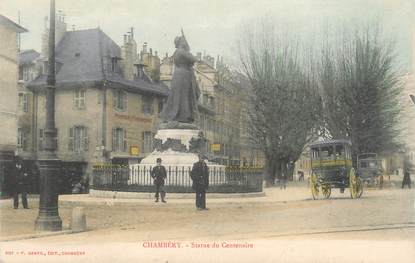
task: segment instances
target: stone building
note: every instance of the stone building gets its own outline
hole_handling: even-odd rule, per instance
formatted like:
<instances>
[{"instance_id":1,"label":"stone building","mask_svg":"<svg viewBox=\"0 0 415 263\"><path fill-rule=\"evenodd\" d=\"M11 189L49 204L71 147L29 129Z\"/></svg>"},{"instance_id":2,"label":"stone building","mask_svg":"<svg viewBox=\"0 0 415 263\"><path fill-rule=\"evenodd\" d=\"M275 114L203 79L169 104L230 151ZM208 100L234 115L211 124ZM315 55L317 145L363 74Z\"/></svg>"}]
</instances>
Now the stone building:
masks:
<instances>
[{"instance_id":1,"label":"stone building","mask_svg":"<svg viewBox=\"0 0 415 263\"><path fill-rule=\"evenodd\" d=\"M5 176L15 153L17 146L17 106L18 100L17 95L18 65L18 34L25 32L27 32L27 30L6 17L0 15L0 95L0 122L3 127L0 138L0 195L3 195Z\"/></svg>"},{"instance_id":2,"label":"stone building","mask_svg":"<svg viewBox=\"0 0 415 263\"><path fill-rule=\"evenodd\" d=\"M58 142L57 155L67 169L77 174L89 174L94 163L109 163L126 164L137 163L153 149L152 143L163 101L168 95L168 88L161 83L151 80L146 73L141 71L133 29L124 38L124 46L120 47L99 28L86 30L66 31L66 25L63 19L58 16L56 37L61 36L57 42L56 51L56 110L55 115L58 134ZM26 136L34 139L26 141L27 148L34 160L43 149L43 131L45 124L45 93L47 61L45 55L47 45L42 45L42 51L40 56L37 60L38 76L32 81L26 84L33 94L30 104L32 108L31 126ZM42 39L47 41L47 36Z\"/></svg>"}]
</instances>

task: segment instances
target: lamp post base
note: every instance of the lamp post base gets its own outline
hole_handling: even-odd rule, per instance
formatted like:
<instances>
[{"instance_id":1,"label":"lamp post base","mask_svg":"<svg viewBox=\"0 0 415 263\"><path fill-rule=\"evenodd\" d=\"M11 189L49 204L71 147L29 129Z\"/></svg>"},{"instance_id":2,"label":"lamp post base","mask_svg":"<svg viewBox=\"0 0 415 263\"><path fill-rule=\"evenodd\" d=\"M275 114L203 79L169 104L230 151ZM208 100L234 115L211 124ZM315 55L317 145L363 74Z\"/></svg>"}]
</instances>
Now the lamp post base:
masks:
<instances>
[{"instance_id":1,"label":"lamp post base","mask_svg":"<svg viewBox=\"0 0 415 263\"><path fill-rule=\"evenodd\" d=\"M40 216L36 219L35 224L35 230L38 231L61 231L62 229L62 221L60 217L58 216L46 215L44 216Z\"/></svg>"},{"instance_id":2,"label":"lamp post base","mask_svg":"<svg viewBox=\"0 0 415 263\"><path fill-rule=\"evenodd\" d=\"M61 161L57 159L48 159L46 158L42 160L39 160L40 180L40 194L39 213L38 217L35 222L35 230L40 231L58 231L62 230L62 221L59 216L58 207L58 189L57 178L61 173Z\"/></svg>"}]
</instances>

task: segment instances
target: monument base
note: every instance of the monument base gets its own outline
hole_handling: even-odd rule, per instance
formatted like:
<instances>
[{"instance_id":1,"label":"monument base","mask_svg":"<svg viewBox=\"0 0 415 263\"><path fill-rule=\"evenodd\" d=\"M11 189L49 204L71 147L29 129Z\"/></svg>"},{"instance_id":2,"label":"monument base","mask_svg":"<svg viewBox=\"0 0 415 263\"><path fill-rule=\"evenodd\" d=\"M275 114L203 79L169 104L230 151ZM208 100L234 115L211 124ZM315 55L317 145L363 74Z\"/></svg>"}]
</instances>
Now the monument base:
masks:
<instances>
[{"instance_id":1,"label":"monument base","mask_svg":"<svg viewBox=\"0 0 415 263\"><path fill-rule=\"evenodd\" d=\"M155 136L155 150L140 162L140 164L155 165L157 158L161 158L164 165L191 165L198 161L198 148L201 144L203 140L203 134L200 130L186 129L160 129Z\"/></svg>"}]
</instances>

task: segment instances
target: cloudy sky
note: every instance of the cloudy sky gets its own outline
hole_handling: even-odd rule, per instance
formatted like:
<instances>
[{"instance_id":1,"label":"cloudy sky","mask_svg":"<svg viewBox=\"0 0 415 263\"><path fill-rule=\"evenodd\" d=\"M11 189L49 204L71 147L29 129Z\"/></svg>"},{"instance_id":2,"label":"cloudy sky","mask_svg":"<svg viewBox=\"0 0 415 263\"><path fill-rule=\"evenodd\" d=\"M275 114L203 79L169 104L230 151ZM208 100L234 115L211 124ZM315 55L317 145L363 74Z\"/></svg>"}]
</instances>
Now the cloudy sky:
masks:
<instances>
[{"instance_id":1,"label":"cloudy sky","mask_svg":"<svg viewBox=\"0 0 415 263\"><path fill-rule=\"evenodd\" d=\"M68 24L68 29L72 30L72 24L77 29L83 29L99 27L116 42L121 44L124 35L132 25L135 29L136 40L140 47L144 41L161 54L174 51L173 40L183 27L193 52L204 51L214 56L221 55L231 62L237 57L237 40L240 36L241 28L245 25L254 23L263 17L272 17L283 27L312 36L318 35L318 30L322 24L354 24L365 23L375 20L381 21L386 34L396 40L399 52L399 56L404 66L409 68L411 64L412 29L415 24L414 0L145 0L56 0L57 10L61 10L65 13ZM0 0L0 13L16 21L20 10L21 24L29 30L22 38L22 49L34 48L40 51L40 38L44 25L44 17L48 15L49 0Z\"/></svg>"}]
</instances>

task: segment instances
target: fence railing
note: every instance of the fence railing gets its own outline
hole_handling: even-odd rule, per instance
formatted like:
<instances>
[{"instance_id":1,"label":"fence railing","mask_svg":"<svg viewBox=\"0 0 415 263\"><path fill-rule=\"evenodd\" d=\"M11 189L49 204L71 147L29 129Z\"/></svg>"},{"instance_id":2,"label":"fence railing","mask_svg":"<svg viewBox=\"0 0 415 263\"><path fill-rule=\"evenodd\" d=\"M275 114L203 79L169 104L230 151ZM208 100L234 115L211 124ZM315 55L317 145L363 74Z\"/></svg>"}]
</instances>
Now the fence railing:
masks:
<instances>
[{"instance_id":1,"label":"fence railing","mask_svg":"<svg viewBox=\"0 0 415 263\"><path fill-rule=\"evenodd\" d=\"M90 188L97 190L121 191L132 192L154 192L154 187L153 180L150 175L150 173L153 167L149 166L131 166L105 165L99 165L93 167L92 180ZM263 173L261 168L251 167L226 167L217 165L209 166L209 192L220 193L232 193L255 192L262 192ZM167 177L165 181L165 189L169 192L184 193L193 192L190 176L191 166L165 166L167 171Z\"/></svg>"}]
</instances>

